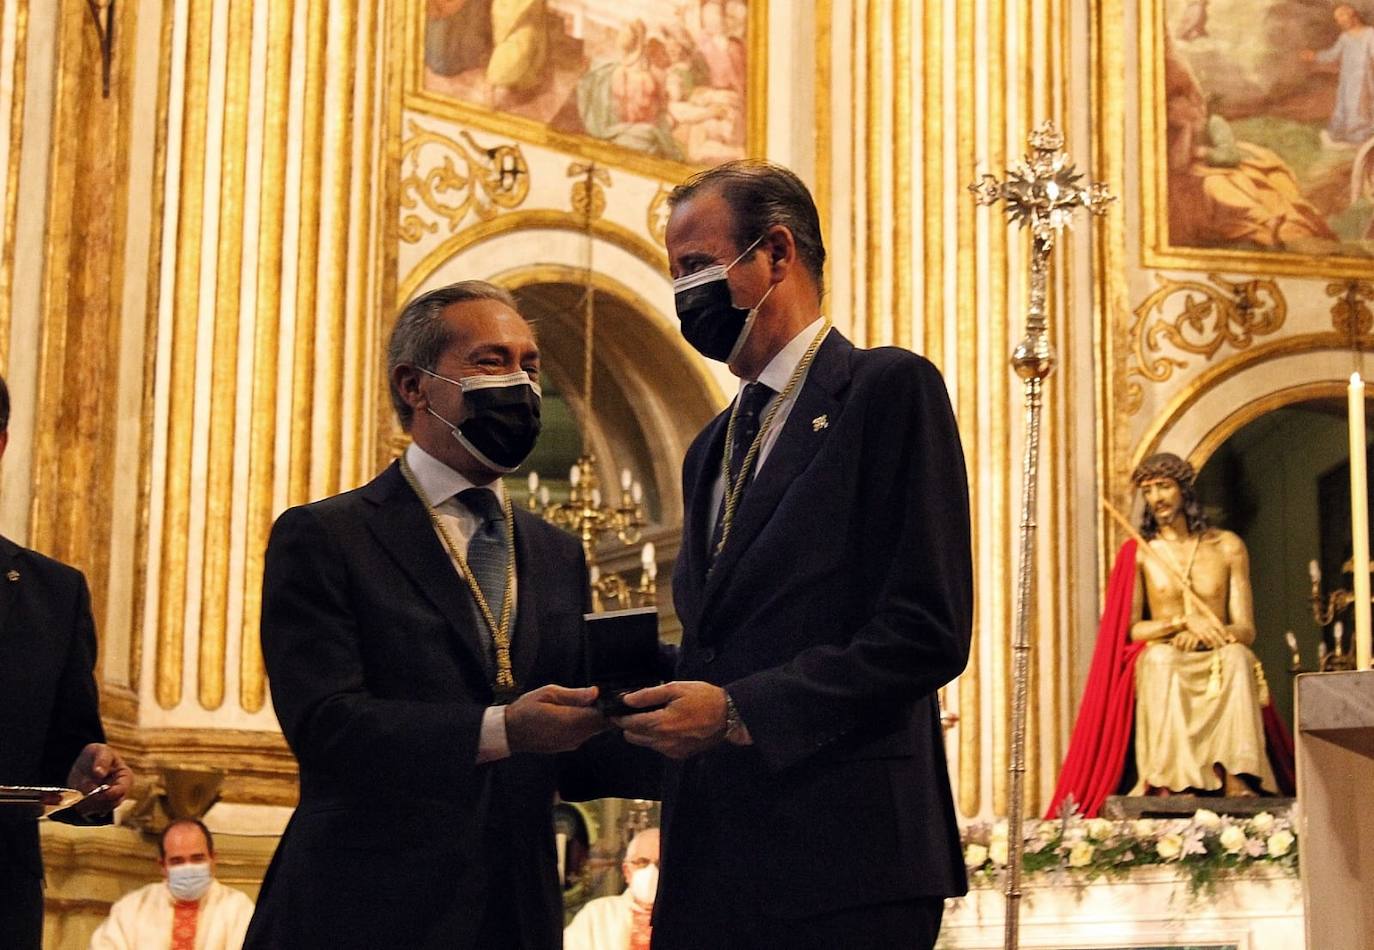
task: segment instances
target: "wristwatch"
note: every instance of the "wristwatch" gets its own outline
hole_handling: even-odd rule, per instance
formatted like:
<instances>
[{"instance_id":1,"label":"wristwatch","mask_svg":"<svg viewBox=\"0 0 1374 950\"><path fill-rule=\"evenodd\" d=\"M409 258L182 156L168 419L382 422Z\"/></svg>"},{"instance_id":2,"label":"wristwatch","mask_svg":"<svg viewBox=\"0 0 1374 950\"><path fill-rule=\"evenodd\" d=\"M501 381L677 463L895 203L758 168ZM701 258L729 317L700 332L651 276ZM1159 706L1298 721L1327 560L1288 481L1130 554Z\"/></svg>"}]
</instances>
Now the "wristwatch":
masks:
<instances>
[{"instance_id":1,"label":"wristwatch","mask_svg":"<svg viewBox=\"0 0 1374 950\"><path fill-rule=\"evenodd\" d=\"M737 742L744 725L738 708L730 694L726 690L725 695L726 708L725 715L725 728L724 737L726 741Z\"/></svg>"}]
</instances>

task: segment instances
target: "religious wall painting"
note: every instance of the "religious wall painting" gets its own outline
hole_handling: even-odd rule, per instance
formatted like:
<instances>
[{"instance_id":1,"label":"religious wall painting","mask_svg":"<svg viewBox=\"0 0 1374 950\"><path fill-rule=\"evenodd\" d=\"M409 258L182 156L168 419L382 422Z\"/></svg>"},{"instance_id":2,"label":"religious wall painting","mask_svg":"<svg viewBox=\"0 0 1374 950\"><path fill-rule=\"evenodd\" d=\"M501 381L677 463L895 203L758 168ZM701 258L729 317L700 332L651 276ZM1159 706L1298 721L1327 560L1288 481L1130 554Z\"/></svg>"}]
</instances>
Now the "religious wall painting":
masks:
<instances>
[{"instance_id":1,"label":"religious wall painting","mask_svg":"<svg viewBox=\"0 0 1374 950\"><path fill-rule=\"evenodd\" d=\"M1247 269L1287 273L1327 275L1368 273L1374 262L1374 0L1346 4L1320 0L1146 0L1142 4L1142 161L1144 252L1146 266Z\"/></svg>"},{"instance_id":2,"label":"religious wall painting","mask_svg":"<svg viewBox=\"0 0 1374 950\"><path fill-rule=\"evenodd\" d=\"M766 0L412 0L412 62L408 71L408 106L674 181L699 168L762 153L764 60Z\"/></svg>"}]
</instances>

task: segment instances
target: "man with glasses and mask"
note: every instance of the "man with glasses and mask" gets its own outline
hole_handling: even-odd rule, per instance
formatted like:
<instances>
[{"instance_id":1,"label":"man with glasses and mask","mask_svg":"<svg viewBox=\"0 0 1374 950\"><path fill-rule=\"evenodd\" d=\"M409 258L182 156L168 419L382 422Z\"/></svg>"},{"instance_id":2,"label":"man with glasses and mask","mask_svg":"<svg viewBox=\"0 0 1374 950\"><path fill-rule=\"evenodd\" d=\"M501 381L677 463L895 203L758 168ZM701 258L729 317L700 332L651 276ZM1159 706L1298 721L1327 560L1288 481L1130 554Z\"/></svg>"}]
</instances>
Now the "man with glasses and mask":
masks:
<instances>
[{"instance_id":1,"label":"man with glasses and mask","mask_svg":"<svg viewBox=\"0 0 1374 950\"><path fill-rule=\"evenodd\" d=\"M683 636L676 681L625 696L629 706L664 708L619 718L627 738L671 757L662 814L663 864L652 935L656 950L707 947L932 947L938 933L945 898L966 892L935 692L965 669L971 636L972 576L966 469L943 379L928 361L904 349L856 349L821 314L824 250L814 201L794 173L766 162L740 161L705 171L672 192L666 241L683 335L705 358L725 362L741 382L738 397L694 441L683 464L684 534L672 584Z\"/></svg>"},{"instance_id":2,"label":"man with glasses and mask","mask_svg":"<svg viewBox=\"0 0 1374 950\"><path fill-rule=\"evenodd\" d=\"M625 746L594 707L596 689L576 686L583 680L582 614L587 608L586 569L579 541L510 503L500 478L520 466L535 444L540 420L539 351L531 329L506 291L481 281L466 281L425 294L407 305L393 329L388 350L389 391L400 422L414 439L399 460L363 488L285 512L274 526L265 559L261 635L275 710L300 767L300 801L268 871L245 945L250 948L462 948L540 950L559 947L563 921L552 825L554 792L566 798L656 796L659 777L648 753Z\"/></svg>"},{"instance_id":3,"label":"man with glasses and mask","mask_svg":"<svg viewBox=\"0 0 1374 950\"><path fill-rule=\"evenodd\" d=\"M620 868L627 888L621 894L594 898L582 907L564 932L564 950L649 950L651 941L651 917L657 889L660 835L659 828L650 827L640 831L629 842Z\"/></svg>"}]
</instances>

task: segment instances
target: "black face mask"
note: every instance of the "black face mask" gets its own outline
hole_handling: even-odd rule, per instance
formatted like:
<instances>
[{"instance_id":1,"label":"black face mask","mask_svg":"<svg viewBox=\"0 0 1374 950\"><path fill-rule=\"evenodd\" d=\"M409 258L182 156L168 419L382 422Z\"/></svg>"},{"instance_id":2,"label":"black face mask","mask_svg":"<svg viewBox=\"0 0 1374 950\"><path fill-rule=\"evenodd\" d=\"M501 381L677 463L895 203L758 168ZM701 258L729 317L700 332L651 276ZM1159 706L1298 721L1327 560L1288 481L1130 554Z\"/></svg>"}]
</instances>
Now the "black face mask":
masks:
<instances>
[{"instance_id":1,"label":"black face mask","mask_svg":"<svg viewBox=\"0 0 1374 950\"><path fill-rule=\"evenodd\" d=\"M497 376L477 375L456 380L425 370L421 370L434 377L458 385L462 390L467 417L456 425L427 407L427 411L449 426L453 435L476 460L491 471L504 474L514 471L530 455L541 429L541 391L525 372Z\"/></svg>"},{"instance_id":2,"label":"black face mask","mask_svg":"<svg viewBox=\"0 0 1374 950\"><path fill-rule=\"evenodd\" d=\"M734 305L727 277L729 270L760 242L762 235L728 265L717 264L674 281L675 305L684 338L700 353L711 359L729 364L743 346L759 309L772 289L773 284L752 309L741 309Z\"/></svg>"}]
</instances>

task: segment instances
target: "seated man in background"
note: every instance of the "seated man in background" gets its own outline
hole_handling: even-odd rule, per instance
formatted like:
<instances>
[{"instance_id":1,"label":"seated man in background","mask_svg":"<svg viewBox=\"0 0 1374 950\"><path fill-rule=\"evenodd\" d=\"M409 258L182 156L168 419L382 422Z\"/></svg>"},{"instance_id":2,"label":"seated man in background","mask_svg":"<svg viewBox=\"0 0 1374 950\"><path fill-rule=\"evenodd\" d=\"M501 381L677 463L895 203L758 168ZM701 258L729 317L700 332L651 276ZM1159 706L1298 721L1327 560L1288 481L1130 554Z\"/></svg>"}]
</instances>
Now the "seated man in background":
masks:
<instances>
[{"instance_id":1,"label":"seated man in background","mask_svg":"<svg viewBox=\"0 0 1374 950\"><path fill-rule=\"evenodd\" d=\"M215 881L215 855L212 835L202 822L191 819L180 819L170 824L159 837L159 863L165 880L144 886L118 900L111 909L110 917L99 926L92 938L89 950L240 950L255 906L244 893Z\"/></svg>"},{"instance_id":2,"label":"seated man in background","mask_svg":"<svg viewBox=\"0 0 1374 950\"><path fill-rule=\"evenodd\" d=\"M564 932L564 950L648 950L650 943L652 911L658 883L659 828L647 828L635 835L627 847L621 868L627 887L623 894L592 899L581 909Z\"/></svg>"}]
</instances>

